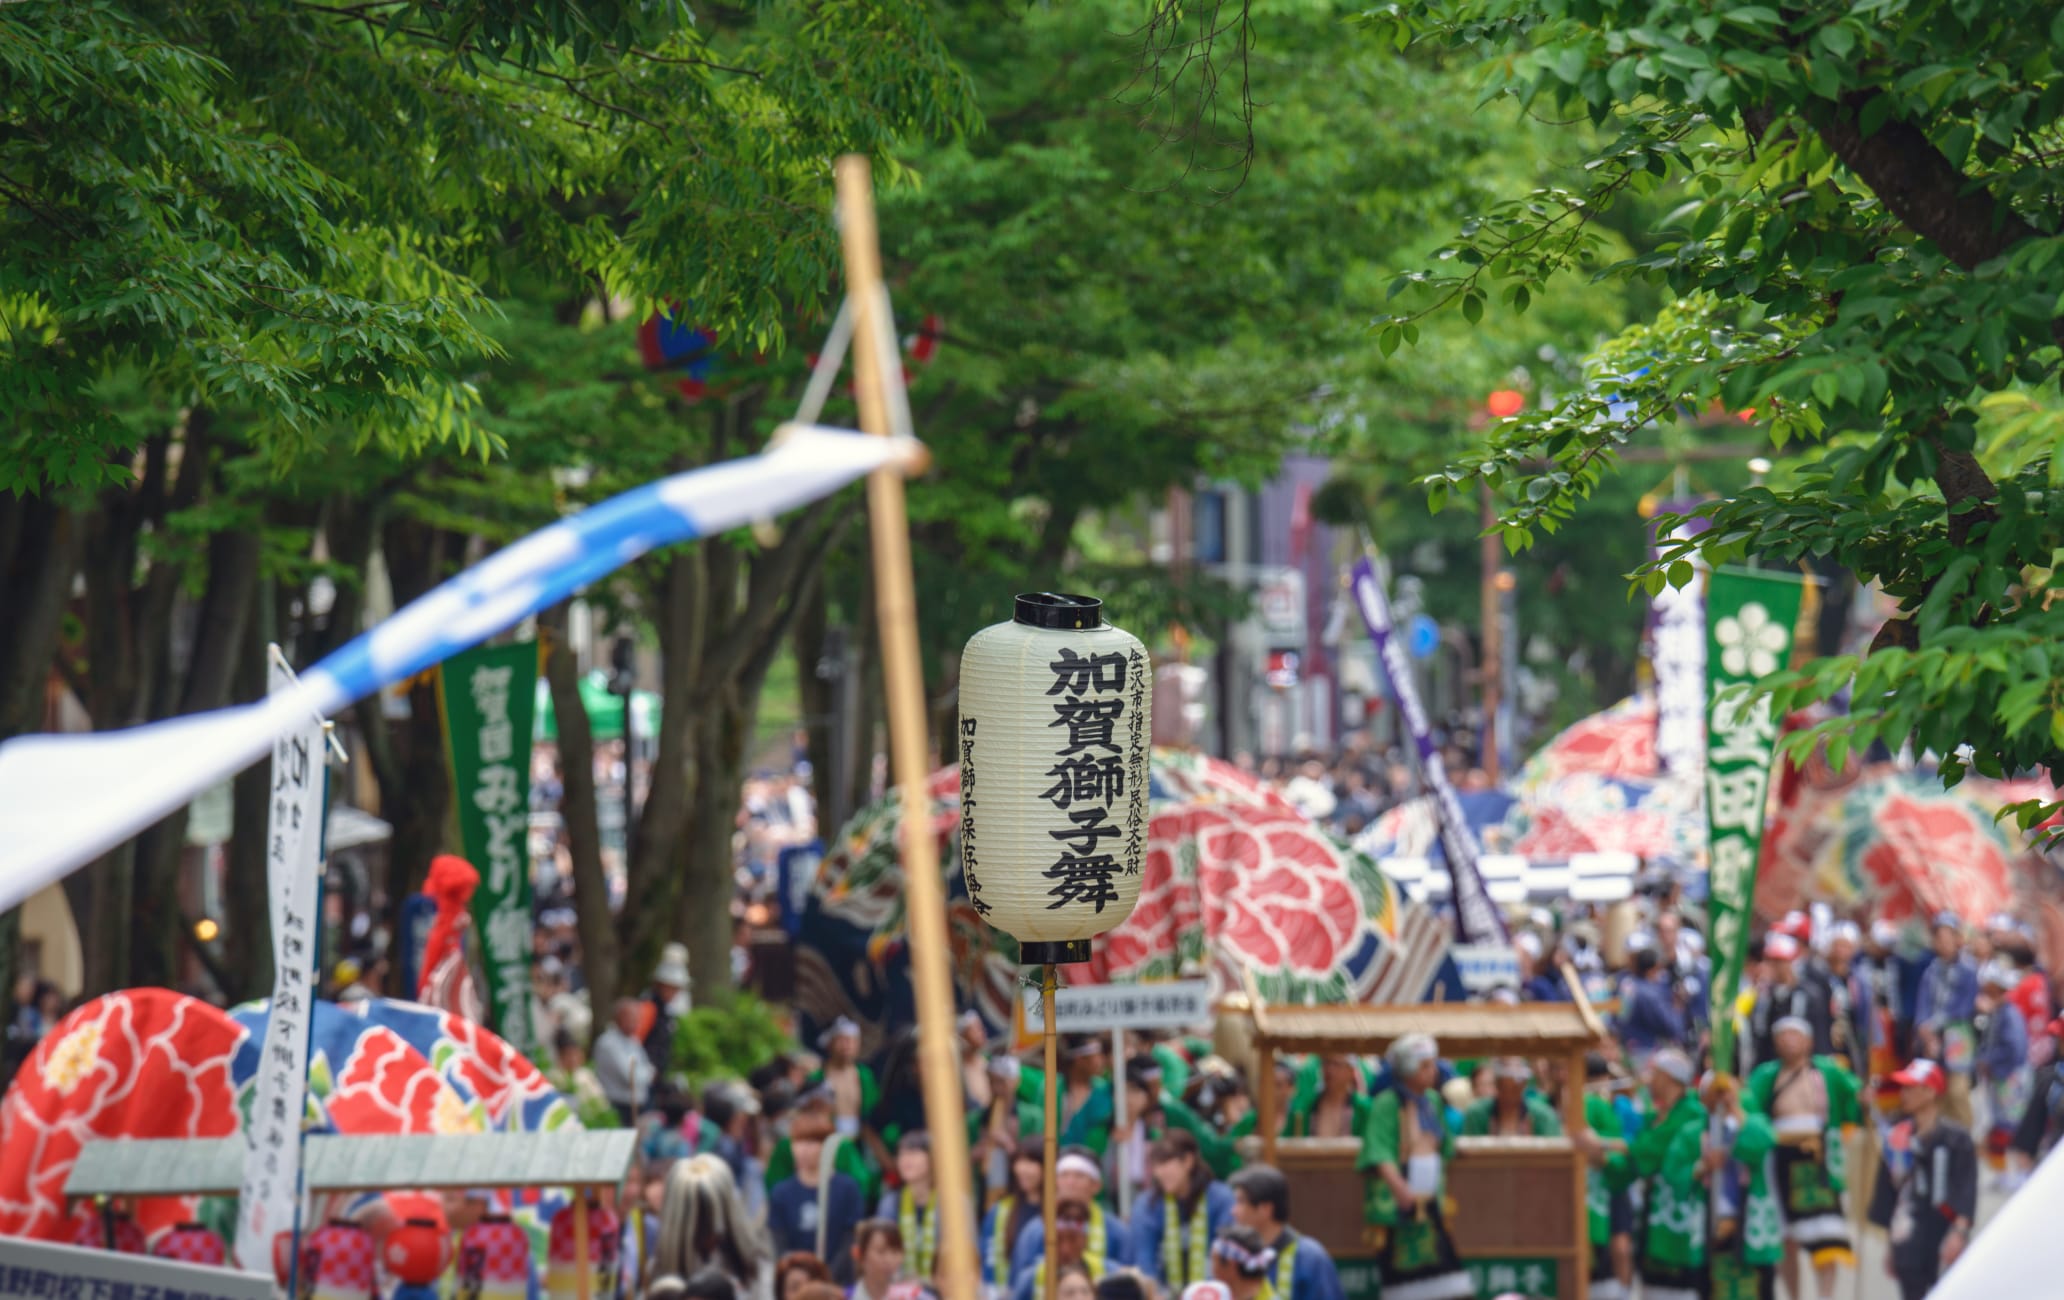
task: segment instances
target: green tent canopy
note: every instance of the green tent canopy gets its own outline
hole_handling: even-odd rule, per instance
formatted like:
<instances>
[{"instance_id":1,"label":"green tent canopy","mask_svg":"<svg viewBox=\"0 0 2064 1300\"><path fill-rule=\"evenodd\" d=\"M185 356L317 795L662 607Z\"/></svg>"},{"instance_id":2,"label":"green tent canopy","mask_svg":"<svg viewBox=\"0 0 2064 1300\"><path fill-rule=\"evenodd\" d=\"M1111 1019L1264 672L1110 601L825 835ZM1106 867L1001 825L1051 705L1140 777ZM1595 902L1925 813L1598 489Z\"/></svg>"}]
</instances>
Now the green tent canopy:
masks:
<instances>
[{"instance_id":1,"label":"green tent canopy","mask_svg":"<svg viewBox=\"0 0 2064 1300\"><path fill-rule=\"evenodd\" d=\"M607 675L597 669L580 679L578 689L596 741L623 737L624 697L609 692ZM635 731L641 736L655 736L660 712L660 698L655 692L635 691L633 697ZM556 721L547 682L542 677L537 680L534 740L557 740Z\"/></svg>"}]
</instances>

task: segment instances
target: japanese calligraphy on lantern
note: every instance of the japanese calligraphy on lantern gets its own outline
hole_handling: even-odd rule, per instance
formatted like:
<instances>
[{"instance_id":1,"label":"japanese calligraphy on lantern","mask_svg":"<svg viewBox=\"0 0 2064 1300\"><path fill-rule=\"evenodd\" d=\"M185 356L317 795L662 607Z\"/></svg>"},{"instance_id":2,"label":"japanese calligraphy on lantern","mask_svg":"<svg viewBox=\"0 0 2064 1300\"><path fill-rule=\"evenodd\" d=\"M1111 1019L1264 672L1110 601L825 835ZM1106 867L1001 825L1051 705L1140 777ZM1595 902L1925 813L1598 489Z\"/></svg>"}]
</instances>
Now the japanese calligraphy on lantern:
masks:
<instances>
[{"instance_id":1,"label":"japanese calligraphy on lantern","mask_svg":"<svg viewBox=\"0 0 2064 1300\"><path fill-rule=\"evenodd\" d=\"M1801 580L1791 573L1722 569L1710 575L1707 602L1710 626L1706 655L1708 699L1705 787L1709 828L1708 907L1715 966L1710 988L1714 1060L1729 1062L1733 1036L1733 1008L1746 956L1749 917L1778 725L1767 701L1750 701L1741 687L1787 666L1803 591Z\"/></svg>"},{"instance_id":2,"label":"japanese calligraphy on lantern","mask_svg":"<svg viewBox=\"0 0 2064 1300\"><path fill-rule=\"evenodd\" d=\"M313 718L274 744L268 813L267 876L275 960L274 985L259 1066L254 1105L245 1127L246 1151L234 1256L245 1270L271 1273L273 1237L292 1228L300 1190L300 1140L306 1101L306 1065L317 969L319 884L325 792L324 739L320 723ZM275 646L268 689L274 694L290 688L294 682Z\"/></svg>"},{"instance_id":3,"label":"japanese calligraphy on lantern","mask_svg":"<svg viewBox=\"0 0 2064 1300\"><path fill-rule=\"evenodd\" d=\"M534 641L474 650L447 660L440 671L440 694L458 805L461 841L465 857L477 867L482 881L471 902L492 1026L520 1052L530 1052L529 975L532 930L530 865L528 843L531 743L539 651Z\"/></svg>"},{"instance_id":4,"label":"japanese calligraphy on lantern","mask_svg":"<svg viewBox=\"0 0 2064 1300\"><path fill-rule=\"evenodd\" d=\"M1127 917L1138 894L1146 838L1152 668L1143 646L1130 635L1102 623L1099 604L1090 598L1043 595L1018 598L1019 619L978 632L963 654L959 745L962 779L959 831L962 866L971 904L986 921L1028 944L1077 943L1111 928Z\"/></svg>"}]
</instances>

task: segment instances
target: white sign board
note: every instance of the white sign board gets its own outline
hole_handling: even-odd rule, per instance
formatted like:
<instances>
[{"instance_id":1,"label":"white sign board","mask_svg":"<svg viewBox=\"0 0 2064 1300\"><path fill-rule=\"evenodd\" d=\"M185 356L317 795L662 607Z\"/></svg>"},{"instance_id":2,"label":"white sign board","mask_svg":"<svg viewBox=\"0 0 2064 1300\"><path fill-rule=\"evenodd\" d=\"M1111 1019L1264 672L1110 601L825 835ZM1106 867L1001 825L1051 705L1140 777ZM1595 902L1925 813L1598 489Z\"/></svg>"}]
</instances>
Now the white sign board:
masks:
<instances>
[{"instance_id":1,"label":"white sign board","mask_svg":"<svg viewBox=\"0 0 2064 1300\"><path fill-rule=\"evenodd\" d=\"M1471 994L1481 994L1501 986L1517 990L1520 984L1517 950L1503 945L1458 945L1451 947L1450 952L1463 985Z\"/></svg>"},{"instance_id":2,"label":"white sign board","mask_svg":"<svg viewBox=\"0 0 2064 1300\"><path fill-rule=\"evenodd\" d=\"M320 723L313 716L274 743L268 829L268 884L275 957L275 980L257 1077L256 1100L245 1128L246 1154L234 1255L241 1267L272 1278L273 1242L278 1233L292 1231L300 1186L300 1140L305 1107L309 1033L316 988L317 911L325 788L325 742ZM270 687L274 694L291 688L293 681L274 648Z\"/></svg>"},{"instance_id":3,"label":"white sign board","mask_svg":"<svg viewBox=\"0 0 2064 1300\"><path fill-rule=\"evenodd\" d=\"M0 1300L143 1300L181 1294L188 1300L273 1300L274 1282L270 1276L193 1265L155 1258L35 1241L0 1237Z\"/></svg>"},{"instance_id":4,"label":"white sign board","mask_svg":"<svg viewBox=\"0 0 2064 1300\"><path fill-rule=\"evenodd\" d=\"M1152 1029L1183 1028L1209 1023L1213 1018L1209 982L1200 980L1159 983L1075 986L1060 988L1055 994L1057 1033L1105 1032L1116 1029ZM1033 987L1025 988L1025 1020L1028 1030L1044 1032L1044 1019L1040 989Z\"/></svg>"},{"instance_id":5,"label":"white sign board","mask_svg":"<svg viewBox=\"0 0 2064 1300\"><path fill-rule=\"evenodd\" d=\"M1299 569L1283 567L1264 570L1257 584L1255 606L1265 633L1275 642L1301 645L1305 639L1306 593L1303 573Z\"/></svg>"}]
</instances>

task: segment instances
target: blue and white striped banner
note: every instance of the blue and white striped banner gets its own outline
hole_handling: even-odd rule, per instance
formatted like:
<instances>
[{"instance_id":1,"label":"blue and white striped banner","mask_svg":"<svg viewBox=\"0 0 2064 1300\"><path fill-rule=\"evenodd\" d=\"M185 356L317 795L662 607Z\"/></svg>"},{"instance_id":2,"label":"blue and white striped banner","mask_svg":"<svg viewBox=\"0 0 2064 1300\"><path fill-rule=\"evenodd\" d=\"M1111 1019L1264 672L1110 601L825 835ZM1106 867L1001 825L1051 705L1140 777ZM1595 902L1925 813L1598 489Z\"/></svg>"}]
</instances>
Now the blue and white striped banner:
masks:
<instances>
[{"instance_id":1,"label":"blue and white striped banner","mask_svg":"<svg viewBox=\"0 0 2064 1300\"><path fill-rule=\"evenodd\" d=\"M792 424L763 454L681 473L632 490L532 534L436 588L302 674L297 686L255 703L114 732L22 736L0 746L0 910L5 910L176 810L200 792L265 756L276 738L315 715L326 717L498 633L658 547L719 533L816 500L885 465L911 463L919 451L914 442Z\"/></svg>"}]
</instances>

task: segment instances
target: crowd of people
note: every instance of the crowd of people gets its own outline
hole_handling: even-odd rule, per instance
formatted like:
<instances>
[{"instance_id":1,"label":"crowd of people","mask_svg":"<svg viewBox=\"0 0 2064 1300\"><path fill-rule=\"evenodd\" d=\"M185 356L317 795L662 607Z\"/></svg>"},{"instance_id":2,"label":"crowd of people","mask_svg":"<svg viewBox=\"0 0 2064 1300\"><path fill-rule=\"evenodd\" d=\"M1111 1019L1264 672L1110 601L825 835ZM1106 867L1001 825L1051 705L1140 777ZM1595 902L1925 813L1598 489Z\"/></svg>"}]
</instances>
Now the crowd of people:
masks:
<instances>
[{"instance_id":1,"label":"crowd of people","mask_svg":"<svg viewBox=\"0 0 2064 1300\"><path fill-rule=\"evenodd\" d=\"M1694 908L1666 889L1644 899L1638 929L1609 955L1590 924L1535 917L1517 932L1522 981L1490 992L1491 1001L1566 1000L1573 984L1605 989L1613 1040L1587 1062L1585 1130L1568 1134L1593 1166L1588 1213L1595 1297L1768 1296L1833 1297L1840 1268L1855 1265L1854 1210L1889 1231L1891 1265L1904 1295L1921 1296L1970 1240L1982 1181L2009 1192L2064 1133L2064 1029L2052 980L2009 917L1970 929L1944 914L1926 929L1787 916L1756 938L1732 1015L1733 1053L1715 1063L1708 957ZM1066 1041L1061 1064L1057 1234L1050 1257L1042 1220L1041 1069L998 1045L972 1012L959 1022L982 1280L992 1296L1036 1300L1050 1262L1068 1296L1220 1296L1337 1300L1342 1284L1323 1245L1296 1230L1290 1179L1257 1160L1255 1080L1206 1038L1131 1034L1120 1062L1100 1037ZM657 1016L627 1002L609 1032L653 1080L647 1101L610 1098L643 1132L633 1194L648 1225L674 1222L679 1198L720 1184L722 1205L695 1213L738 1226L722 1251L670 1256L656 1238L642 1243L654 1277L720 1266L742 1291L791 1299L824 1276L865 1300L917 1297L933 1287L940 1262L938 1186L906 1032L864 1056L860 1027L844 1020L746 1078L689 1097L666 1082L664 1061L643 1058ZM1385 1296L1438 1297L1476 1293L1453 1242L1445 1171L1459 1138L1562 1135L1560 1060L1448 1060L1432 1039L1406 1038L1379 1060L1320 1058L1280 1063L1281 1136L1353 1138Z\"/></svg>"}]
</instances>

